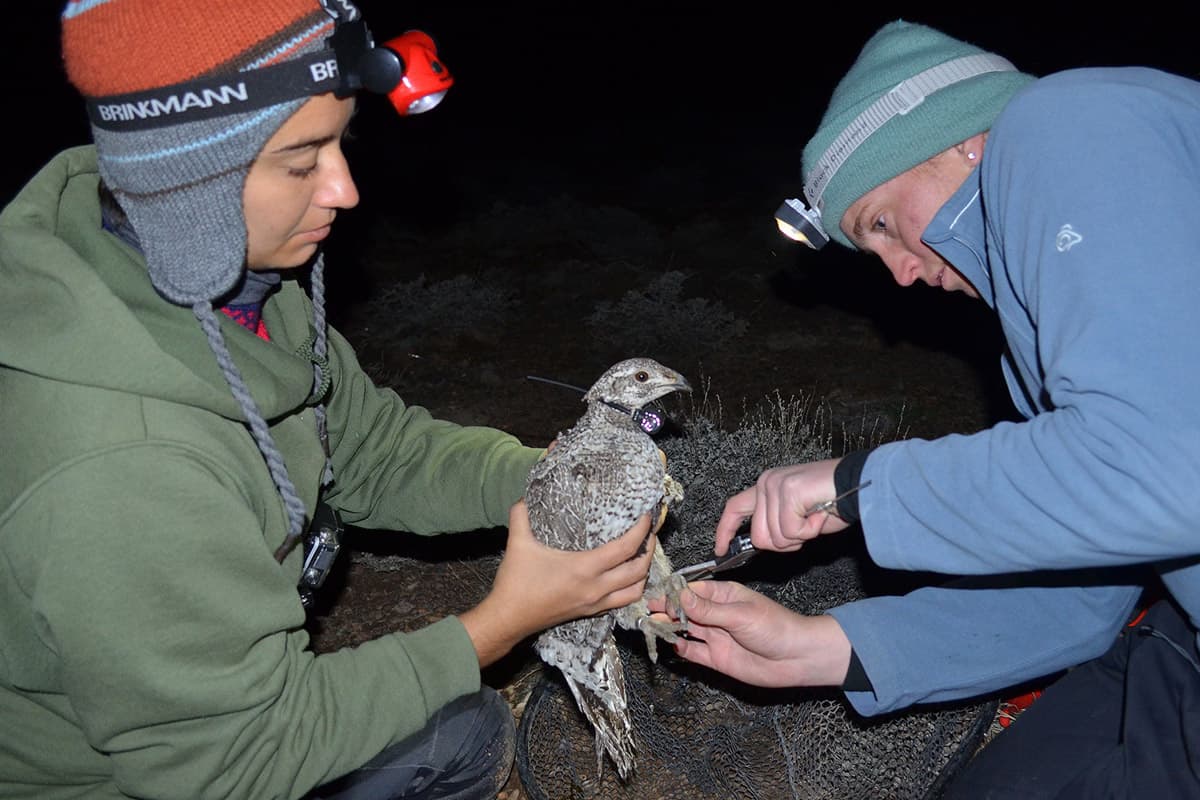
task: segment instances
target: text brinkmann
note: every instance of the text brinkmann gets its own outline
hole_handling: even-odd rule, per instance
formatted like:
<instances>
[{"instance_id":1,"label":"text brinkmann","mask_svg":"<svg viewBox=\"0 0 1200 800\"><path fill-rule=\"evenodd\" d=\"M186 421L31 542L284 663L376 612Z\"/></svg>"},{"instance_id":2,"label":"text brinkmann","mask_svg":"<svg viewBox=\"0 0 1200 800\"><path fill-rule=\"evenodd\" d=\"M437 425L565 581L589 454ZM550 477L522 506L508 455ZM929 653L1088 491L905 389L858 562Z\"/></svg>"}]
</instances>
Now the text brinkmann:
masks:
<instances>
[{"instance_id":1,"label":"text brinkmann","mask_svg":"<svg viewBox=\"0 0 1200 800\"><path fill-rule=\"evenodd\" d=\"M125 121L158 117L183 112L193 108L209 108L215 104L228 105L235 102L246 102L249 96L244 82L243 82L236 85L223 85L216 89L204 89L198 92L191 91L160 98L153 98L141 101L112 104L102 104L97 107L101 119L105 121Z\"/></svg>"}]
</instances>

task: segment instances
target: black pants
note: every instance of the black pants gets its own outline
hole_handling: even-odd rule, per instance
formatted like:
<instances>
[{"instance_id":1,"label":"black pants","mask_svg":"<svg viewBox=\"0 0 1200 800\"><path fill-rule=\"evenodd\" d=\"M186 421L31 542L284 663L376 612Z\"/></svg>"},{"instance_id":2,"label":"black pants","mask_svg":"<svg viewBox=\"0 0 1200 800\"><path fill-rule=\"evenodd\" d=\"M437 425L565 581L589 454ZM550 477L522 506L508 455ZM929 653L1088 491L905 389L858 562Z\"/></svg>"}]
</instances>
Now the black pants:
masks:
<instances>
[{"instance_id":1,"label":"black pants","mask_svg":"<svg viewBox=\"0 0 1200 800\"><path fill-rule=\"evenodd\" d=\"M314 791L307 800L445 800L494 800L510 773L515 752L515 724L507 702L494 690L484 687L479 693L460 698L439 710L422 731L385 750L359 769Z\"/></svg>"},{"instance_id":2,"label":"black pants","mask_svg":"<svg viewBox=\"0 0 1200 800\"><path fill-rule=\"evenodd\" d=\"M1196 634L1180 611L1167 599L1154 604L1137 626L1126 629L1106 655L1070 670L976 756L948 785L943 800L1087 799L1166 800L1200 797L1200 660L1196 647Z\"/></svg>"}]
</instances>

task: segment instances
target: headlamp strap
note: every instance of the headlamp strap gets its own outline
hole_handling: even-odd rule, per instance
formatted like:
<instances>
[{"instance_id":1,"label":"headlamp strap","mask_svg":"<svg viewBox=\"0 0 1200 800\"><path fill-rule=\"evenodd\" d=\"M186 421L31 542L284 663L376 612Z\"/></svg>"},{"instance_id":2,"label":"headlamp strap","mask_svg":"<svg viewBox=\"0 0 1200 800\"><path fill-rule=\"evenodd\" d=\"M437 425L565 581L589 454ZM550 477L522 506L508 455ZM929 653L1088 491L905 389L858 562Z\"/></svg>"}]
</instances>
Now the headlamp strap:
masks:
<instances>
[{"instance_id":1,"label":"headlamp strap","mask_svg":"<svg viewBox=\"0 0 1200 800\"><path fill-rule=\"evenodd\" d=\"M143 130L249 112L285 102L332 91L340 98L348 97L365 85L359 72L365 57L375 46L370 31L354 5L344 0L322 0L322 5L335 21L334 32L328 37L326 48L277 64L219 77L203 78L140 92L89 98L86 105L91 122L98 128L120 132Z\"/></svg>"},{"instance_id":2,"label":"headlamp strap","mask_svg":"<svg viewBox=\"0 0 1200 800\"><path fill-rule=\"evenodd\" d=\"M142 92L91 98L87 102L88 115L95 127L119 132L143 130L253 111L283 102L336 90L340 85L338 59L333 50L327 49L278 64L228 76L190 81Z\"/></svg>"},{"instance_id":3,"label":"headlamp strap","mask_svg":"<svg viewBox=\"0 0 1200 800\"><path fill-rule=\"evenodd\" d=\"M818 209L824 190L842 165L869 137L893 117L904 115L922 103L930 94L951 85L985 73L1004 71L1016 71L1016 67L1005 58L991 53L982 53L957 58L932 67L905 80L879 98L856 117L834 140L820 158L805 183L804 194L810 208Z\"/></svg>"},{"instance_id":4,"label":"headlamp strap","mask_svg":"<svg viewBox=\"0 0 1200 800\"><path fill-rule=\"evenodd\" d=\"M360 11L354 4L348 0L320 0L321 5L326 12L337 21L344 22L348 22L358 20L361 15Z\"/></svg>"}]
</instances>

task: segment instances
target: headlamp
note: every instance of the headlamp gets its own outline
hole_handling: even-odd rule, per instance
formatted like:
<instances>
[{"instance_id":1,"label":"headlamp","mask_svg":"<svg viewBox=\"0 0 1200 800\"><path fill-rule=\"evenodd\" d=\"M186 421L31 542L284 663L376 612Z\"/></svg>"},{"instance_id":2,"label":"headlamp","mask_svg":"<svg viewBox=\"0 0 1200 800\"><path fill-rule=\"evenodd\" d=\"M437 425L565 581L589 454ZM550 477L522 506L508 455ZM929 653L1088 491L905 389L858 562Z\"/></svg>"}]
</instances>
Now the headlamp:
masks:
<instances>
[{"instance_id":1,"label":"headlamp","mask_svg":"<svg viewBox=\"0 0 1200 800\"><path fill-rule=\"evenodd\" d=\"M333 91L338 98L349 97L361 89L387 95L400 116L422 113L436 106L453 83L453 78L438 58L432 38L420 31L409 31L376 47L364 20L337 17L333 34L328 39L326 48L277 64L246 71L194 80L141 92L87 99L90 121L99 128L116 131L144 130L253 111L293 100Z\"/></svg>"},{"instance_id":2,"label":"headlamp","mask_svg":"<svg viewBox=\"0 0 1200 800\"><path fill-rule=\"evenodd\" d=\"M801 200L793 198L785 200L775 213L775 220L780 231L789 238L807 245L814 250L819 250L829 242L829 237L822 227L820 212L816 209L807 208Z\"/></svg>"},{"instance_id":3,"label":"headlamp","mask_svg":"<svg viewBox=\"0 0 1200 800\"><path fill-rule=\"evenodd\" d=\"M362 88L377 94L386 94L400 116L422 113L438 105L453 82L453 78L437 56L436 46L432 38L424 32L411 30L378 46L374 45L362 19L339 24L331 40L338 59L338 67L343 82L337 91L338 96L347 96Z\"/></svg>"}]
</instances>

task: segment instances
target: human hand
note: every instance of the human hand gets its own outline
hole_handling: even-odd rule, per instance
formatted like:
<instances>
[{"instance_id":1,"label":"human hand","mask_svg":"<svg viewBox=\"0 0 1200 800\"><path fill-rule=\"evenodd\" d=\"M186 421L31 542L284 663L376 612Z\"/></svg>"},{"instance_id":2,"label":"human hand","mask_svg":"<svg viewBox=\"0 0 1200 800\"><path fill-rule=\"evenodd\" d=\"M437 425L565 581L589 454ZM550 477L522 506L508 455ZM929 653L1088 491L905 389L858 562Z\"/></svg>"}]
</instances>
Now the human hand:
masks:
<instances>
[{"instance_id":1,"label":"human hand","mask_svg":"<svg viewBox=\"0 0 1200 800\"><path fill-rule=\"evenodd\" d=\"M565 621L593 615L634 602L642 596L656 541L649 532L650 520L645 515L623 536L594 549L582 551L557 550L542 543L533 536L524 500L510 508L507 547L489 593L479 605L459 616L475 645L482 667L501 657L525 637Z\"/></svg>"},{"instance_id":2,"label":"human hand","mask_svg":"<svg viewBox=\"0 0 1200 800\"><path fill-rule=\"evenodd\" d=\"M769 469L762 473L755 484L730 498L726 503L716 528L714 550L717 555L725 555L730 542L747 518L751 520L750 529L751 541L757 549L784 552L797 550L807 541L825 533L836 532L847 528L849 524L837 517L832 509L807 514L808 510L835 497L834 472L840 458Z\"/></svg>"},{"instance_id":3,"label":"human hand","mask_svg":"<svg viewBox=\"0 0 1200 800\"><path fill-rule=\"evenodd\" d=\"M681 600L688 622L687 634L674 645L677 654L688 660L711 668L751 685L774 688L796 686L837 686L844 682L850 659L851 645L837 621L831 616L803 616L738 583L708 580L694 582L682 593ZM652 611L666 612L665 600L650 601Z\"/></svg>"}]
</instances>

